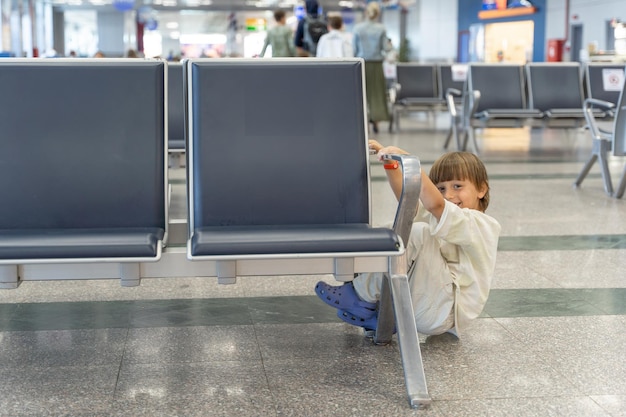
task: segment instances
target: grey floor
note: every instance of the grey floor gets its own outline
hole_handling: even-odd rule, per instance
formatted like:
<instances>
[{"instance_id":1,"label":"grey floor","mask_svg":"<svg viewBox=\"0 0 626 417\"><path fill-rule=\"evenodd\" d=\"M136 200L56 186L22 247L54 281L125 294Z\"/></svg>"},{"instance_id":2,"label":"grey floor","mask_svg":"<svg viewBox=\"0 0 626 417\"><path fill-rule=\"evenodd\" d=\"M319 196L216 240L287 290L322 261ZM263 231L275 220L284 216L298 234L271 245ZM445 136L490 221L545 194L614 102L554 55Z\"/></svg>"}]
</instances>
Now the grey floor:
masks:
<instances>
[{"instance_id":1,"label":"grey floor","mask_svg":"<svg viewBox=\"0 0 626 417\"><path fill-rule=\"evenodd\" d=\"M140 287L124 288L115 280L25 282L17 289L0 291L0 416L519 416L626 416L626 199L615 200L604 194L598 167L594 168L579 190L571 185L591 149L589 134L581 130L490 129L479 132L480 153L490 173L493 200L488 212L503 224L493 291L483 314L460 340L447 336L421 338L422 353L432 404L428 410L412 410L408 405L397 341L388 346L373 346L358 329L339 321L332 310L314 297L313 285L321 277L241 277L236 285L224 286L206 278L144 279ZM432 119L418 113L402 117L400 132L389 134L385 124L376 138L383 143L399 145L420 157L426 170L441 153L448 122L446 114ZM374 223L389 222L395 208L380 165L373 162ZM611 166L616 182L626 161L612 158ZM185 190L180 170L171 174L174 190ZM177 201L172 212L185 211Z\"/></svg>"}]
</instances>

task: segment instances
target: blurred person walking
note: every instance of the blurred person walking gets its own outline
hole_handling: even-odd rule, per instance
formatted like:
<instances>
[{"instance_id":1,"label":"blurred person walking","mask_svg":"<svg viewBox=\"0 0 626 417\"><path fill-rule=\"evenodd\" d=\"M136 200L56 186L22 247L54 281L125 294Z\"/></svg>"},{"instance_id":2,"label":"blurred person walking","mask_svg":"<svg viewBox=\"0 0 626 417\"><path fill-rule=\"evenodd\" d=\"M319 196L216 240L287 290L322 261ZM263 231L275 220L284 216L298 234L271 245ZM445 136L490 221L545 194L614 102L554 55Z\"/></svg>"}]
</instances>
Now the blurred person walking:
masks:
<instances>
[{"instance_id":1,"label":"blurred person walking","mask_svg":"<svg viewBox=\"0 0 626 417\"><path fill-rule=\"evenodd\" d=\"M317 57L322 58L330 58L353 57L354 53L352 43L352 34L346 33L342 31L343 23L343 18L339 15L328 15L328 24L329 32L321 36L317 48Z\"/></svg>"},{"instance_id":2,"label":"blurred person walking","mask_svg":"<svg viewBox=\"0 0 626 417\"><path fill-rule=\"evenodd\" d=\"M386 85L383 64L388 47L386 29L378 20L380 13L379 3L373 2L368 4L365 11L367 20L355 25L353 32L354 55L364 59L365 63L366 92L369 121L372 125L374 133L378 133L378 122L390 120Z\"/></svg>"},{"instance_id":3,"label":"blurred person walking","mask_svg":"<svg viewBox=\"0 0 626 417\"><path fill-rule=\"evenodd\" d=\"M295 47L292 41L293 34L290 28L286 24L286 13L282 10L276 10L274 13L274 18L277 24L277 25L268 31L260 56L260 57L264 57L267 47L271 45L272 51L272 57L294 57L296 53Z\"/></svg>"}]
</instances>

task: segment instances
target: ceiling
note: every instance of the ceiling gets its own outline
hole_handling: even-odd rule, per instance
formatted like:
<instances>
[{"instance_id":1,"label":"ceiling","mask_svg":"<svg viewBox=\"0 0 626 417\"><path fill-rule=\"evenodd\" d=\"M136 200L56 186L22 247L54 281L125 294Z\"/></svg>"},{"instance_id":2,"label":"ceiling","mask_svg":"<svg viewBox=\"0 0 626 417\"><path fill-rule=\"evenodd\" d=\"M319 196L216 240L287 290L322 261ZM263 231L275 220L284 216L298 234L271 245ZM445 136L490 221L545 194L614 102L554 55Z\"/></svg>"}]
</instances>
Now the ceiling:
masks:
<instances>
[{"instance_id":1,"label":"ceiling","mask_svg":"<svg viewBox=\"0 0 626 417\"><path fill-rule=\"evenodd\" d=\"M108 9L129 10L136 9L145 6L158 10L199 10L222 11L238 11L271 10L279 8L292 9L297 5L303 5L305 1L299 0L43 0L58 8L69 9L94 9L104 8ZM319 5L326 11L356 8L363 8L367 2L363 0L318 0ZM392 1L387 1L383 3L395 3Z\"/></svg>"}]
</instances>

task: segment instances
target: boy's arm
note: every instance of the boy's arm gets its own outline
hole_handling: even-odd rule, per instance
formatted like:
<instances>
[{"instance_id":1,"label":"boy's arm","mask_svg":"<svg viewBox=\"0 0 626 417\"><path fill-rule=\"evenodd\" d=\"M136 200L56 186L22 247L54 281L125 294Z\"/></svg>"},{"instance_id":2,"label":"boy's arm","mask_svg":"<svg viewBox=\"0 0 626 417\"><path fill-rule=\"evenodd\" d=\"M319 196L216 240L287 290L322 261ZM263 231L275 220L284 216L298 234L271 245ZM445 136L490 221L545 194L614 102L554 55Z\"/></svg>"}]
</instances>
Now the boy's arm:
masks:
<instances>
[{"instance_id":1,"label":"boy's arm","mask_svg":"<svg viewBox=\"0 0 626 417\"><path fill-rule=\"evenodd\" d=\"M421 175L421 181L420 200L427 211L428 211L439 221L445 206L445 201L441 193L436 186L430 179L423 169ZM388 181L398 201L402 193L403 179L402 170L398 169L385 169ZM379 156L386 154L409 154L409 153L395 146L390 146L384 147L376 141L370 140L369 144L371 149L375 150Z\"/></svg>"}]
</instances>

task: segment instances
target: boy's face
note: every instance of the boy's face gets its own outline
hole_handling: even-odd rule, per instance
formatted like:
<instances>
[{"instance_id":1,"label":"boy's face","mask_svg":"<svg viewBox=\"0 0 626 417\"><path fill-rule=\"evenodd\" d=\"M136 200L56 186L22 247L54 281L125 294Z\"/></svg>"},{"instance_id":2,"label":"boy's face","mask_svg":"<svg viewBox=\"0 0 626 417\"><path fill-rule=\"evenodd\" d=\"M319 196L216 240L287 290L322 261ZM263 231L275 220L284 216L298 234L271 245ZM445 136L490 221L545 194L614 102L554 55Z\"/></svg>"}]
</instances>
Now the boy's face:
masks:
<instances>
[{"instance_id":1,"label":"boy's face","mask_svg":"<svg viewBox=\"0 0 626 417\"><path fill-rule=\"evenodd\" d=\"M486 183L480 190L471 181L465 180L452 180L438 183L436 185L444 198L462 208L466 208L480 210L479 202L485 195L487 191Z\"/></svg>"}]
</instances>

